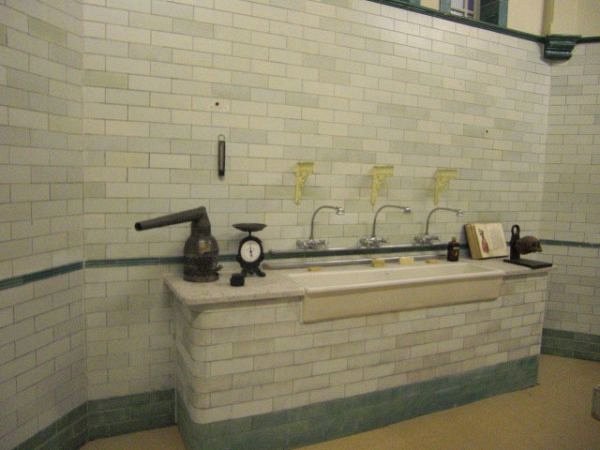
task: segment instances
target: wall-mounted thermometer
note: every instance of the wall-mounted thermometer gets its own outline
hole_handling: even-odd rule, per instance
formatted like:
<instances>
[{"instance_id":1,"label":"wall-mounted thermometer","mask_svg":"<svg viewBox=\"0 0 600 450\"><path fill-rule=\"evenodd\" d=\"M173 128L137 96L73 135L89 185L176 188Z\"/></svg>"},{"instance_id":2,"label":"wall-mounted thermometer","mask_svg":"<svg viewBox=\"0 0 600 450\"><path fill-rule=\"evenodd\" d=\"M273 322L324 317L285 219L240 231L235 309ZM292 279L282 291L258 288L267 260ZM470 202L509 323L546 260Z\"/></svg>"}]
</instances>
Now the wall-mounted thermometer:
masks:
<instances>
[{"instance_id":1,"label":"wall-mounted thermometer","mask_svg":"<svg viewBox=\"0 0 600 450\"><path fill-rule=\"evenodd\" d=\"M218 177L224 177L225 173L226 148L225 143L225 136L221 134L218 137Z\"/></svg>"}]
</instances>

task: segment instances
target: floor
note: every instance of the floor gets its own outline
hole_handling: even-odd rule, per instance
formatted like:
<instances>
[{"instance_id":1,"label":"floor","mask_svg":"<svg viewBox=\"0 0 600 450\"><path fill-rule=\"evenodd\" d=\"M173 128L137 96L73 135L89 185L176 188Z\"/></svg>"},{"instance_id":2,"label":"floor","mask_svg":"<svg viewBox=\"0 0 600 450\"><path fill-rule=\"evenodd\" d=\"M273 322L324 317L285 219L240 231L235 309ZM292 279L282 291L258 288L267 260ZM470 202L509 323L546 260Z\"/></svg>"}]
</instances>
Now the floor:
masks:
<instances>
[{"instance_id":1,"label":"floor","mask_svg":"<svg viewBox=\"0 0 600 450\"><path fill-rule=\"evenodd\" d=\"M540 362L539 385L529 389L494 397L456 408L427 415L375 430L302 448L302 450L426 450L467 449L588 450L600 449L600 421L591 417L592 391L600 382L600 362L587 361L543 355ZM80 450L186 450L176 426L167 428L97 440L88 443Z\"/></svg>"}]
</instances>

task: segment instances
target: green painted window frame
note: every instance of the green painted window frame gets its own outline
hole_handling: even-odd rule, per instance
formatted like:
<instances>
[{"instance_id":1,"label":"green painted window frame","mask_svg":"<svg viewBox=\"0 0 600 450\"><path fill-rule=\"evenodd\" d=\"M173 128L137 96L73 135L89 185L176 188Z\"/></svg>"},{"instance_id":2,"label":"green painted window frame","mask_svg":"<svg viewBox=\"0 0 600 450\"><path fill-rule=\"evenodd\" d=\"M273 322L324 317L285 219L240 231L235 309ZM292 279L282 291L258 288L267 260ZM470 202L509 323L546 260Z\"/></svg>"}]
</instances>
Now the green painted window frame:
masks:
<instances>
[{"instance_id":1,"label":"green painted window frame","mask_svg":"<svg viewBox=\"0 0 600 450\"><path fill-rule=\"evenodd\" d=\"M498 23L489 22L467 18L466 20L474 20L477 22L489 23L490 24L495 25L506 28L507 26L508 8L508 0L497 0L498 4ZM440 12L446 14L450 14L451 0L440 0Z\"/></svg>"},{"instance_id":2,"label":"green painted window frame","mask_svg":"<svg viewBox=\"0 0 600 450\"><path fill-rule=\"evenodd\" d=\"M453 15L449 13L444 12L439 9L434 9L426 7L420 5L420 0L367 0L367 1L393 7L395 7L438 18L478 28L484 29L506 35L542 44L545 42L544 37L526 32L511 29L507 27L508 6L508 0L499 0L501 8L499 15L499 21L502 25L494 24ZM594 37L593 40L581 39L580 42L596 42L596 39L600 40L600 37ZM443 3L449 0L439 0Z\"/></svg>"}]
</instances>

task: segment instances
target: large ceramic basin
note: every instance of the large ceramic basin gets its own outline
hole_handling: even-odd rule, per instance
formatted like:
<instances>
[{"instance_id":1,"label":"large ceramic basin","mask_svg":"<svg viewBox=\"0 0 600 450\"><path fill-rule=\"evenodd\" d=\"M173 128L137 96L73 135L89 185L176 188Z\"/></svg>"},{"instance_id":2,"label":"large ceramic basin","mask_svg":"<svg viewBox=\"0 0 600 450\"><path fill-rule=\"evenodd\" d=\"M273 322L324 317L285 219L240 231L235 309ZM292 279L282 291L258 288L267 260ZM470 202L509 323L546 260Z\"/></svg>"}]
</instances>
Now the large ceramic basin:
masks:
<instances>
[{"instance_id":1,"label":"large ceramic basin","mask_svg":"<svg viewBox=\"0 0 600 450\"><path fill-rule=\"evenodd\" d=\"M303 321L308 322L389 312L459 304L499 298L504 272L465 262L458 263L418 264L408 266L394 265L381 268L367 267L335 267L312 272L300 271L288 274L294 281L304 288L305 294L303 305Z\"/></svg>"}]
</instances>

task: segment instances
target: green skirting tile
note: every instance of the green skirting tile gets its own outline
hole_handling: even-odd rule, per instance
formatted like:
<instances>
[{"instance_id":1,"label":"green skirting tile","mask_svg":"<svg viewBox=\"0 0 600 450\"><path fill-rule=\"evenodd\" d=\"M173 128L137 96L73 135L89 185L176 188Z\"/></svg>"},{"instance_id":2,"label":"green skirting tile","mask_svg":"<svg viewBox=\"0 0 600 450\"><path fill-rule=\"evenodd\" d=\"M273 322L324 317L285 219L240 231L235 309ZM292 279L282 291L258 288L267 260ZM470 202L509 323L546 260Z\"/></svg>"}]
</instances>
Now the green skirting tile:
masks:
<instances>
[{"instance_id":1,"label":"green skirting tile","mask_svg":"<svg viewBox=\"0 0 600 450\"><path fill-rule=\"evenodd\" d=\"M100 400L89 401L76 408L26 441L17 446L14 450L78 450L85 442L99 438L113 436L138 431L169 426L175 423L174 409L175 401L174 389Z\"/></svg>"},{"instance_id":2,"label":"green skirting tile","mask_svg":"<svg viewBox=\"0 0 600 450\"><path fill-rule=\"evenodd\" d=\"M13 450L21 450L36 449L41 447L47 442L52 440L57 434L57 429L54 424L39 432L31 438L22 443Z\"/></svg>"},{"instance_id":3,"label":"green skirting tile","mask_svg":"<svg viewBox=\"0 0 600 450\"><path fill-rule=\"evenodd\" d=\"M88 430L89 440L167 426L174 424L174 390L161 391L93 401L88 402Z\"/></svg>"},{"instance_id":4,"label":"green skirting tile","mask_svg":"<svg viewBox=\"0 0 600 450\"><path fill-rule=\"evenodd\" d=\"M531 387L537 383L538 358L534 356L464 373L345 399L340 399L283 411L255 416L248 420L238 419L203 425L192 422L181 399L177 401L179 427L184 441L190 450L273 449L288 449L336 438L388 425L399 421L464 404L502 393ZM230 434L225 430L236 430Z\"/></svg>"},{"instance_id":5,"label":"green skirting tile","mask_svg":"<svg viewBox=\"0 0 600 450\"><path fill-rule=\"evenodd\" d=\"M573 357L577 359L581 359L595 361L600 361L600 352L589 352L579 351L577 350L573 352Z\"/></svg>"},{"instance_id":6,"label":"green skirting tile","mask_svg":"<svg viewBox=\"0 0 600 450\"><path fill-rule=\"evenodd\" d=\"M545 354L596 361L600 361L600 335L595 335L568 331L548 329L543 329L541 352Z\"/></svg>"},{"instance_id":7,"label":"green skirting tile","mask_svg":"<svg viewBox=\"0 0 600 450\"><path fill-rule=\"evenodd\" d=\"M246 448L276 449L291 448L344 436L380 427L421 415L467 403L501 393L524 388L536 384L538 357L531 357L453 376L445 377L345 399L339 399L279 412L203 425L192 423L181 401L177 402L179 426L183 438L190 450L242 450ZM175 421L175 394L173 389L122 397L90 401L80 406L18 446L14 450L34 450L49 449L76 450L89 440L121 434L173 425ZM586 350L595 354L598 343L588 336Z\"/></svg>"},{"instance_id":8,"label":"green skirting tile","mask_svg":"<svg viewBox=\"0 0 600 450\"><path fill-rule=\"evenodd\" d=\"M573 339L575 333L570 331L557 330L553 329L544 328L542 333L543 337L551 337L569 339Z\"/></svg>"}]
</instances>

